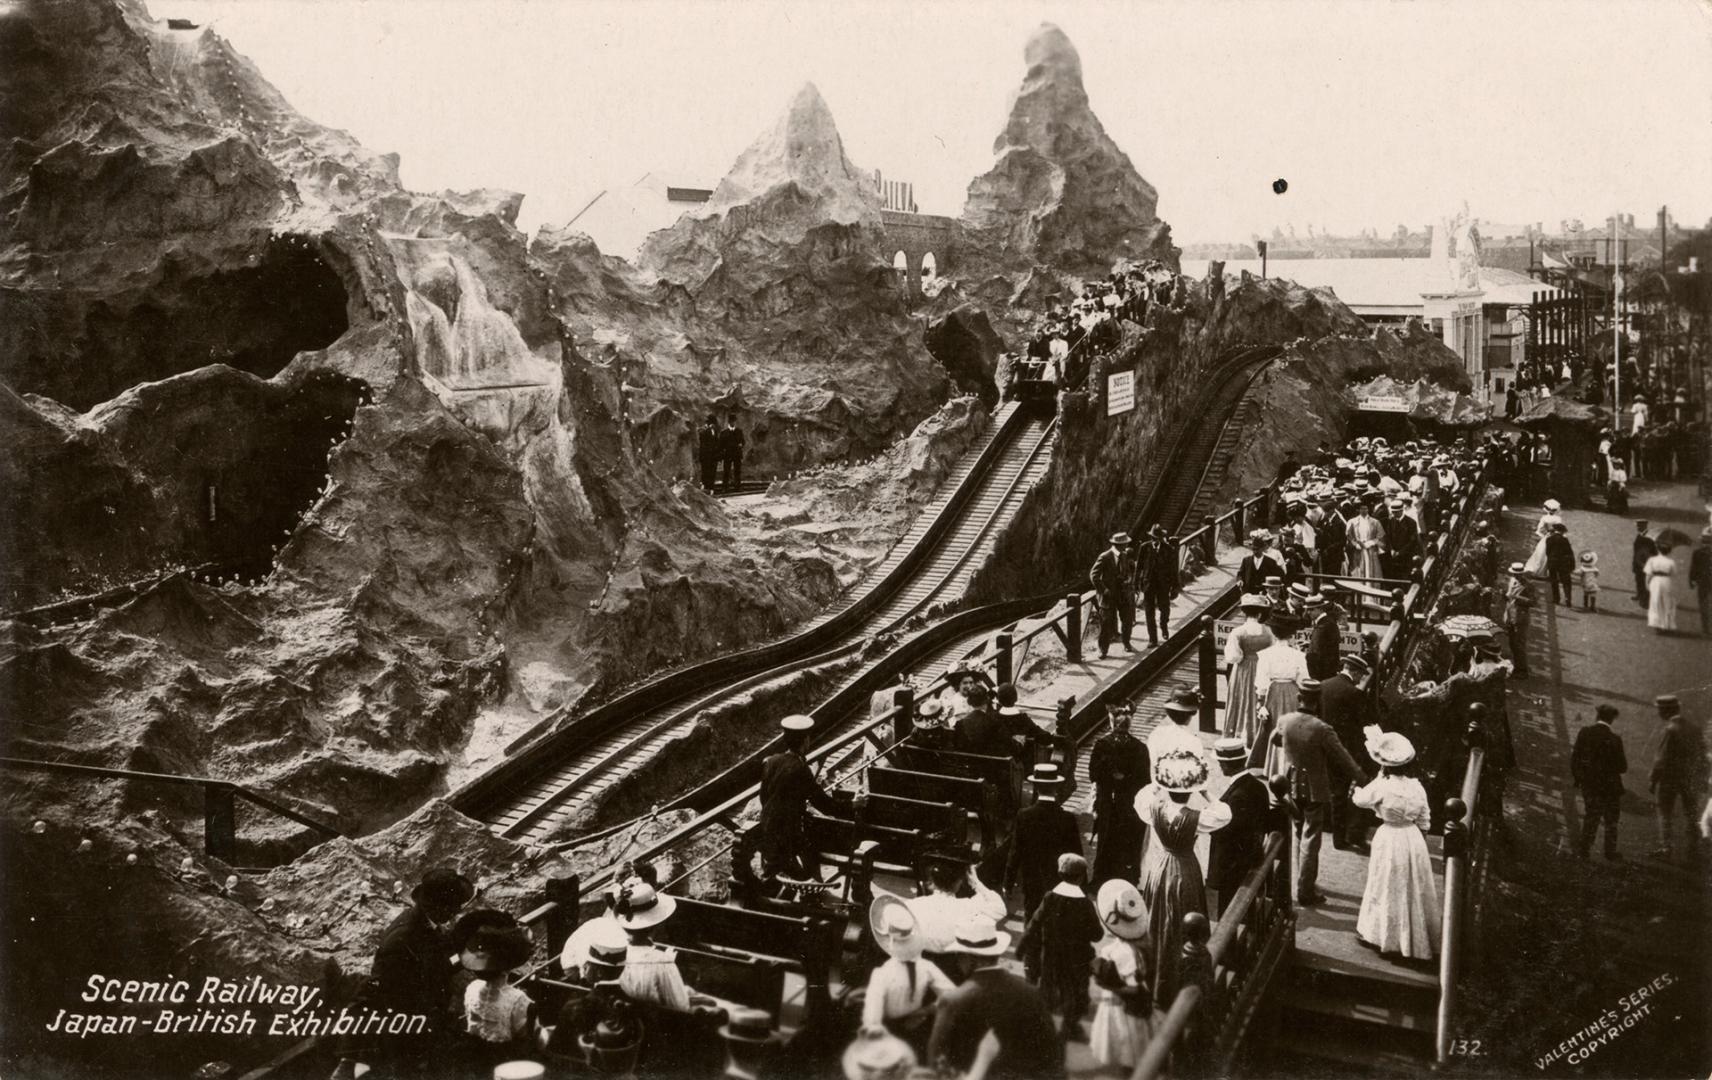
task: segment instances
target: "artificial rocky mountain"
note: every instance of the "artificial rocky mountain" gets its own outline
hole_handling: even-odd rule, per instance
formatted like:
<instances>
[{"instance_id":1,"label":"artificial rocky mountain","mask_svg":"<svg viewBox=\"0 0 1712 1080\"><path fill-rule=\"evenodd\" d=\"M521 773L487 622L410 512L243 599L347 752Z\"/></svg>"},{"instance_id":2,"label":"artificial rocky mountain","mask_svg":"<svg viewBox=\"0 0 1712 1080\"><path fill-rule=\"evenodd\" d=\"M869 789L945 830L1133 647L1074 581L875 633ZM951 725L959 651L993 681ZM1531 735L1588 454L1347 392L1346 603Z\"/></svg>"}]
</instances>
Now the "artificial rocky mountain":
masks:
<instances>
[{"instance_id":1,"label":"artificial rocky mountain","mask_svg":"<svg viewBox=\"0 0 1712 1080\"><path fill-rule=\"evenodd\" d=\"M1106 132L1092 109L1083 83L1080 56L1062 29L1043 23L1025 45L1026 75L1011 100L1008 119L993 148L996 158L990 170L970 182L962 218L992 249L1079 275L1103 276L1117 260L1159 260L1175 270L1178 256L1170 241L1170 227L1157 216L1158 194Z\"/></svg>"}]
</instances>

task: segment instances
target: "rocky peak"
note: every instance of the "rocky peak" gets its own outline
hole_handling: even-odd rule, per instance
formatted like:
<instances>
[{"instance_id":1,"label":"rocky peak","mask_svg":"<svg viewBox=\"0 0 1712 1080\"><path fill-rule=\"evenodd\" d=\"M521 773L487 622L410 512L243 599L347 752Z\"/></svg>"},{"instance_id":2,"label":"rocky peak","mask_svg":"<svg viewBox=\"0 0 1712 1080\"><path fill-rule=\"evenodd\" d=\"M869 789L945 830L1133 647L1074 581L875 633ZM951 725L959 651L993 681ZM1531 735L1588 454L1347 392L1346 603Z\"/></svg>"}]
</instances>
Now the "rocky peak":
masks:
<instances>
[{"instance_id":1,"label":"rocky peak","mask_svg":"<svg viewBox=\"0 0 1712 1080\"><path fill-rule=\"evenodd\" d=\"M699 219L720 216L736 206L753 203L788 185L794 185L827 219L843 224L878 223L879 200L846 155L833 115L816 86L810 81L798 90L783 113L738 158L709 201L694 213Z\"/></svg>"},{"instance_id":2,"label":"rocky peak","mask_svg":"<svg viewBox=\"0 0 1712 1080\"><path fill-rule=\"evenodd\" d=\"M996 161L990 170L970 183L963 218L968 225L995 233L995 239L1014 254L1079 273L1103 273L1116 260L1156 258L1176 267L1176 252L1170 242L1169 227L1157 217L1157 191L1137 171L1128 157L1109 137L1091 107L1083 84L1080 57L1062 29L1044 23L1025 45L1026 76L1012 98L1008 121L995 143Z\"/></svg>"}]
</instances>

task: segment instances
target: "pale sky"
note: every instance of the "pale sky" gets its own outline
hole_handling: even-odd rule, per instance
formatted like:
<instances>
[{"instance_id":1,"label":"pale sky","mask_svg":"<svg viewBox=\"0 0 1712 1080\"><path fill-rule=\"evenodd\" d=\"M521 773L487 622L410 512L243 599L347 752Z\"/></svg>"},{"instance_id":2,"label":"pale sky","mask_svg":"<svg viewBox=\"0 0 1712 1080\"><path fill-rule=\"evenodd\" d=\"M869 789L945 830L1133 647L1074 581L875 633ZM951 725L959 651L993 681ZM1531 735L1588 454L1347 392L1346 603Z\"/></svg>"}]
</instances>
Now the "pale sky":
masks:
<instances>
[{"instance_id":1,"label":"pale sky","mask_svg":"<svg viewBox=\"0 0 1712 1080\"><path fill-rule=\"evenodd\" d=\"M499 187L524 192L523 226L564 222L603 187L627 185L649 171L711 187L807 79L820 86L855 164L913 182L922 211L957 214L969 179L988 168L1010 95L1023 76L1022 44L1040 21L1057 22L1079 49L1094 112L1160 195L1159 210L1180 242L1243 240L1285 224L1340 232L1424 225L1467 201L1477 218L1507 223L1604 218L1616 208L1650 221L1664 203L1683 224L1702 225L1712 213L1712 7L1703 0L1473 0L1466 2L1355 0L1121 3L661 0L149 0L151 13L211 23L308 117L350 131L374 151L401 153L403 181L413 189Z\"/></svg>"}]
</instances>

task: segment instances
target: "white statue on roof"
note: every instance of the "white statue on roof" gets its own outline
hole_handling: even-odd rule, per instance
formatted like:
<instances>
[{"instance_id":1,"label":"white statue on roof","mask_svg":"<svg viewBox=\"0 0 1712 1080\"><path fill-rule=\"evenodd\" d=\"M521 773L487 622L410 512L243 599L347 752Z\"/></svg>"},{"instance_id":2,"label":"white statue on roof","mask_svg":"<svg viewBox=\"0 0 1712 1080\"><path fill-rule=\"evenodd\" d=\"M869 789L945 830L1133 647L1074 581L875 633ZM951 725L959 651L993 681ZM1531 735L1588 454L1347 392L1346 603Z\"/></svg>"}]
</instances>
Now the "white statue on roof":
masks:
<instances>
[{"instance_id":1,"label":"white statue on roof","mask_svg":"<svg viewBox=\"0 0 1712 1080\"><path fill-rule=\"evenodd\" d=\"M1450 287L1460 291L1477 291L1481 289L1479 274L1481 250L1481 236L1465 200L1460 210L1449 218L1441 217L1433 234L1431 257L1442 266Z\"/></svg>"}]
</instances>

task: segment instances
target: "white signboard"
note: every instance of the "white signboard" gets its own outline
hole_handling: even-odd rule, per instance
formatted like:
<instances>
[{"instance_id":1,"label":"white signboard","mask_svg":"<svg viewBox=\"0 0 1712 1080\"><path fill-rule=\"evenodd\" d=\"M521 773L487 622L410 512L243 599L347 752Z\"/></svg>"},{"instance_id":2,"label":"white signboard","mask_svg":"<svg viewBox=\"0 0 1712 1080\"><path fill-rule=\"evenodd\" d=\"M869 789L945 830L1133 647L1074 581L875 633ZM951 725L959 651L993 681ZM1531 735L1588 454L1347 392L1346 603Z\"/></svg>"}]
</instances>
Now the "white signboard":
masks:
<instances>
[{"instance_id":1,"label":"white signboard","mask_svg":"<svg viewBox=\"0 0 1712 1080\"><path fill-rule=\"evenodd\" d=\"M1223 650L1232 631L1241 624L1241 620L1222 619L1214 621L1214 640L1215 650L1222 659ZM1361 637L1354 629L1340 626L1339 641L1339 649L1341 654L1359 653L1362 645ZM1293 635L1292 642L1298 648L1305 649L1309 640L1310 630L1305 628Z\"/></svg>"},{"instance_id":2,"label":"white signboard","mask_svg":"<svg viewBox=\"0 0 1712 1080\"><path fill-rule=\"evenodd\" d=\"M1396 395L1370 395L1359 398L1357 405L1359 411L1398 413L1405 413L1409 412L1409 406L1403 397Z\"/></svg>"},{"instance_id":3,"label":"white signboard","mask_svg":"<svg viewBox=\"0 0 1712 1080\"><path fill-rule=\"evenodd\" d=\"M1114 416L1133 410L1135 403L1134 371L1125 371L1107 375L1107 416Z\"/></svg>"}]
</instances>

